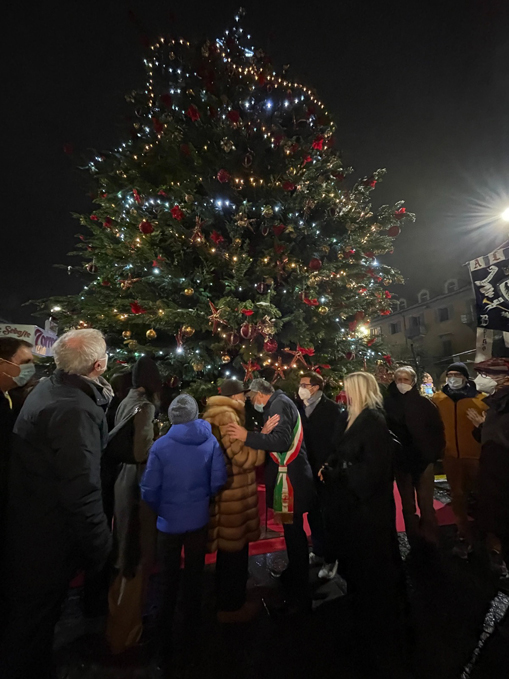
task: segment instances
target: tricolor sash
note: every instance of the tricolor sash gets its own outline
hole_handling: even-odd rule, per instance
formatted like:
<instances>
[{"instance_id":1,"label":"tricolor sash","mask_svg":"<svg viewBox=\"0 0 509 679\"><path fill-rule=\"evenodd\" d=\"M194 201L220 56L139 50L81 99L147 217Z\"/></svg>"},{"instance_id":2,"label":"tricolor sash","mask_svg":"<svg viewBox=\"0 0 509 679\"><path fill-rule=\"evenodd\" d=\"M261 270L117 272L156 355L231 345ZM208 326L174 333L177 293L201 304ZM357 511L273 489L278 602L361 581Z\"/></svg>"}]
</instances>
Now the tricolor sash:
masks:
<instances>
[{"instance_id":1,"label":"tricolor sash","mask_svg":"<svg viewBox=\"0 0 509 679\"><path fill-rule=\"evenodd\" d=\"M294 492L293 487L288 476L288 465L296 459L300 451L303 438L303 430L300 415L298 414L296 423L293 430L291 446L287 452L270 452L270 457L278 466L278 473L274 493L273 508L275 515L275 519L281 523L293 523L294 499Z\"/></svg>"}]
</instances>

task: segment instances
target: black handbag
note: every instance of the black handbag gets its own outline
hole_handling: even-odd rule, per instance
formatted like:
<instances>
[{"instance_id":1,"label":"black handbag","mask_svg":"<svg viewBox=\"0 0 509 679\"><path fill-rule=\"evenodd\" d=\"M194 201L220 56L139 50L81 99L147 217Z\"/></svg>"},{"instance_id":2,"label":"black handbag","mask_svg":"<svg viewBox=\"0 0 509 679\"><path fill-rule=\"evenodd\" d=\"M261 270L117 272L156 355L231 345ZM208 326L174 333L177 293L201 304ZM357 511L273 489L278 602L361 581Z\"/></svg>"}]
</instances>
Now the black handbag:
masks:
<instances>
[{"instance_id":1,"label":"black handbag","mask_svg":"<svg viewBox=\"0 0 509 679\"><path fill-rule=\"evenodd\" d=\"M123 463L136 464L137 460L134 457L134 421L135 417L141 410L141 406L137 406L131 416L120 426L114 428L109 434L107 444L103 454L103 463L115 465Z\"/></svg>"}]
</instances>

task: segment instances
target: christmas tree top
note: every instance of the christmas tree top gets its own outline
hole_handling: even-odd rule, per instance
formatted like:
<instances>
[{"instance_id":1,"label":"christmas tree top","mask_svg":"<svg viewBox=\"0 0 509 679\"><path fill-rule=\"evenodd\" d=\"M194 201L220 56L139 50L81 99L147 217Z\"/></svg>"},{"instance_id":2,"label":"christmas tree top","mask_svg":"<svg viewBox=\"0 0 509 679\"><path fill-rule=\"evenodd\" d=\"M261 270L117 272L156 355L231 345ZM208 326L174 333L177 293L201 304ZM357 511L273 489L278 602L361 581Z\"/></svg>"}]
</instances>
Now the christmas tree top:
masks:
<instances>
[{"instance_id":1,"label":"christmas tree top","mask_svg":"<svg viewBox=\"0 0 509 679\"><path fill-rule=\"evenodd\" d=\"M383 358L377 339L369 337L366 323L375 315L391 313L387 285L401 279L398 273L377 261L377 257L390 251L403 221L413 219L400 202L373 212L369 196L385 171L352 181L352 168L345 168L335 147L335 128L328 111L310 89L275 71L268 56L246 44L238 15L235 26L220 39L191 44L182 39L158 39L145 62L148 78L146 90L128 95L136 114L129 138L112 151L99 154L87 166L95 187L94 212L77 216L88 233L80 236L79 253L85 261L74 269L89 279L80 296L51 299L50 306L61 327L96 327L103 330L118 361L127 362L150 349L162 358L172 386L187 386L196 379L207 386L229 373L246 380L257 374L273 380L295 377L308 368L321 371L337 386L344 373Z\"/></svg>"}]
</instances>

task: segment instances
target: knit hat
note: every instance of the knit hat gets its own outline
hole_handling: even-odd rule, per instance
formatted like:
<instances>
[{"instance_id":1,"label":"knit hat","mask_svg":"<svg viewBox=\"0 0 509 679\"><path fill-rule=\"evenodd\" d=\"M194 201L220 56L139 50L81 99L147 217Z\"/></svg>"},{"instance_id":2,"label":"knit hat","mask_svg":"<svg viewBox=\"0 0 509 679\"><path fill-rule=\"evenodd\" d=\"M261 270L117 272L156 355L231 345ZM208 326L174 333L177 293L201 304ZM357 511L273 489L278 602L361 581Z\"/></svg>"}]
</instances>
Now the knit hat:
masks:
<instances>
[{"instance_id":1,"label":"knit hat","mask_svg":"<svg viewBox=\"0 0 509 679\"><path fill-rule=\"evenodd\" d=\"M450 372L457 372L463 375L467 380L471 378L470 377L467 367L464 363L460 362L456 362L448 366L446 371L446 375Z\"/></svg>"},{"instance_id":2,"label":"knit hat","mask_svg":"<svg viewBox=\"0 0 509 679\"><path fill-rule=\"evenodd\" d=\"M162 382L157 365L151 357L146 356L139 359L133 367L132 376L132 384L134 389L143 388L150 394L155 394L160 392L162 388Z\"/></svg>"},{"instance_id":3,"label":"knit hat","mask_svg":"<svg viewBox=\"0 0 509 679\"><path fill-rule=\"evenodd\" d=\"M480 373L495 374L509 374L509 359L501 357L494 357L492 358L477 364L474 367L476 371Z\"/></svg>"},{"instance_id":4,"label":"knit hat","mask_svg":"<svg viewBox=\"0 0 509 679\"><path fill-rule=\"evenodd\" d=\"M249 391L240 380L234 378L230 378L223 381L220 387L220 391L221 395L230 397L231 396Z\"/></svg>"},{"instance_id":5,"label":"knit hat","mask_svg":"<svg viewBox=\"0 0 509 679\"><path fill-rule=\"evenodd\" d=\"M198 403L193 397L188 394L181 394L174 399L171 404L168 411L169 418L172 425L188 423L198 418L199 410Z\"/></svg>"}]
</instances>

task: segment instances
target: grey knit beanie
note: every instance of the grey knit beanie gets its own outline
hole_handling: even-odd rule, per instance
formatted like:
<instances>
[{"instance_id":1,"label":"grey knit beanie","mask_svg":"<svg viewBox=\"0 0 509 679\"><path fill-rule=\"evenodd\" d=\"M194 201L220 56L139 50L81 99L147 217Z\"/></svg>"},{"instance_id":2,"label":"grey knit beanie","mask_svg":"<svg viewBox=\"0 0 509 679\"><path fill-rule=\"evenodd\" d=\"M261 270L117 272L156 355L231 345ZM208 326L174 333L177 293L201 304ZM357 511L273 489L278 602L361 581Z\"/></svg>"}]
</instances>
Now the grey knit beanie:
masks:
<instances>
[{"instance_id":1,"label":"grey knit beanie","mask_svg":"<svg viewBox=\"0 0 509 679\"><path fill-rule=\"evenodd\" d=\"M198 404L193 397L187 394L181 394L174 399L171 404L168 411L169 418L172 425L177 424L182 424L190 422L197 419L199 414L199 409Z\"/></svg>"}]
</instances>

